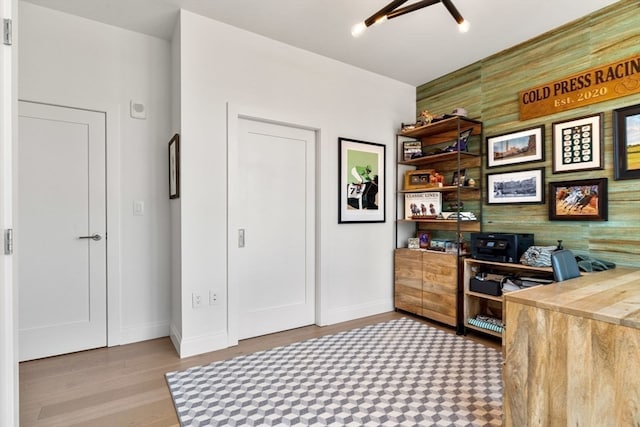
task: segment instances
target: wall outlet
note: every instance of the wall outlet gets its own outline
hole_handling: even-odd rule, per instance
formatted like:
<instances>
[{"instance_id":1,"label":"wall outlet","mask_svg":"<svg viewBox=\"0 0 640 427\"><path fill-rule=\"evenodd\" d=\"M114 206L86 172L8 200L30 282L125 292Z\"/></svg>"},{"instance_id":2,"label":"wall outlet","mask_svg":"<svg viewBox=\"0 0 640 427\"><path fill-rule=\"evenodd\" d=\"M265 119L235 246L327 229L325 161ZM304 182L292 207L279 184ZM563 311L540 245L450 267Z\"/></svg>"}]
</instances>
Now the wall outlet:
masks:
<instances>
[{"instance_id":1,"label":"wall outlet","mask_svg":"<svg viewBox=\"0 0 640 427\"><path fill-rule=\"evenodd\" d=\"M220 295L217 291L213 290L210 290L209 293L209 305L218 305L220 302Z\"/></svg>"},{"instance_id":2,"label":"wall outlet","mask_svg":"<svg viewBox=\"0 0 640 427\"><path fill-rule=\"evenodd\" d=\"M193 308L197 308L201 307L203 302L202 300L202 296L199 294L194 292L193 294L192 292L192 306Z\"/></svg>"}]
</instances>

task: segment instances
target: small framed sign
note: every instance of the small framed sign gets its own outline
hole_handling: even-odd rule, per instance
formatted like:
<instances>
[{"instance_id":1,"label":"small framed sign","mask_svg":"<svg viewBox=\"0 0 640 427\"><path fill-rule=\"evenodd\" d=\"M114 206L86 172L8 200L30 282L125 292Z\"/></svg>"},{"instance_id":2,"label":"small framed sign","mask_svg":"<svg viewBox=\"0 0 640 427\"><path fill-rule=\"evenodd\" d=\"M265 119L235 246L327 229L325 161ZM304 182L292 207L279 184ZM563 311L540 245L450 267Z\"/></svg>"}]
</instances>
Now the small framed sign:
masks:
<instances>
[{"instance_id":1,"label":"small framed sign","mask_svg":"<svg viewBox=\"0 0 640 427\"><path fill-rule=\"evenodd\" d=\"M419 220L420 219L432 219L442 212L442 192L425 192L421 193L405 193L405 219Z\"/></svg>"},{"instance_id":2,"label":"small framed sign","mask_svg":"<svg viewBox=\"0 0 640 427\"><path fill-rule=\"evenodd\" d=\"M410 160L418 156L422 155L422 148L421 141L416 141L410 140L412 141L404 141L402 145L403 145L403 160L405 161Z\"/></svg>"},{"instance_id":3,"label":"small framed sign","mask_svg":"<svg viewBox=\"0 0 640 427\"><path fill-rule=\"evenodd\" d=\"M405 190L417 190L429 188L434 186L431 182L431 178L434 172L434 169L421 169L417 170L412 170L405 172L404 187Z\"/></svg>"},{"instance_id":4,"label":"small framed sign","mask_svg":"<svg viewBox=\"0 0 640 427\"><path fill-rule=\"evenodd\" d=\"M419 248L426 249L430 248L431 240L431 233L427 231L420 230L417 232L417 236L419 243Z\"/></svg>"}]
</instances>

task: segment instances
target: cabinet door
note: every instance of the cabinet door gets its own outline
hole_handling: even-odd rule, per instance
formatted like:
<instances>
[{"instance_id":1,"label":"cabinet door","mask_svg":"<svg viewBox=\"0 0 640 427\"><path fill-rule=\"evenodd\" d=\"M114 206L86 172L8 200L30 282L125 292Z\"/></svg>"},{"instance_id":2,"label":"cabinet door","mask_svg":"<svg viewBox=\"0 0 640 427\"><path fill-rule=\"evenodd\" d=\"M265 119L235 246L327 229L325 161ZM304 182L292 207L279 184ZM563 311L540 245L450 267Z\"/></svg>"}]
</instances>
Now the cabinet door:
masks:
<instances>
[{"instance_id":1,"label":"cabinet door","mask_svg":"<svg viewBox=\"0 0 640 427\"><path fill-rule=\"evenodd\" d=\"M452 326L457 326L457 296L458 284L457 275L458 275L456 262L458 258L456 254L446 254L423 252L423 294L422 298L423 302L422 316L439 321Z\"/></svg>"},{"instance_id":2,"label":"cabinet door","mask_svg":"<svg viewBox=\"0 0 640 427\"><path fill-rule=\"evenodd\" d=\"M394 287L395 307L415 314L422 315L422 283L423 277L422 267L423 263L422 258L422 252L408 249L396 249L394 255L394 261L395 265L394 272Z\"/></svg>"}]
</instances>

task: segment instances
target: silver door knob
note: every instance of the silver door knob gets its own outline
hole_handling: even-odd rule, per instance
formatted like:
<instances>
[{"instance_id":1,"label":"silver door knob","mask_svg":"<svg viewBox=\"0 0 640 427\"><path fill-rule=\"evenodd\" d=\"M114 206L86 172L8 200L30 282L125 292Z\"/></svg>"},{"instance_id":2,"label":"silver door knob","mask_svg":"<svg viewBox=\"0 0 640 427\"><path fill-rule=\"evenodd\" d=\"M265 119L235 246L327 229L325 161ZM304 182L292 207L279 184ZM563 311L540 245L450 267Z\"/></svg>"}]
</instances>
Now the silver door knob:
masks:
<instances>
[{"instance_id":1,"label":"silver door knob","mask_svg":"<svg viewBox=\"0 0 640 427\"><path fill-rule=\"evenodd\" d=\"M102 238L102 236L96 233L95 234L88 236L80 236L77 238L82 239L91 239L95 241L100 241Z\"/></svg>"}]
</instances>

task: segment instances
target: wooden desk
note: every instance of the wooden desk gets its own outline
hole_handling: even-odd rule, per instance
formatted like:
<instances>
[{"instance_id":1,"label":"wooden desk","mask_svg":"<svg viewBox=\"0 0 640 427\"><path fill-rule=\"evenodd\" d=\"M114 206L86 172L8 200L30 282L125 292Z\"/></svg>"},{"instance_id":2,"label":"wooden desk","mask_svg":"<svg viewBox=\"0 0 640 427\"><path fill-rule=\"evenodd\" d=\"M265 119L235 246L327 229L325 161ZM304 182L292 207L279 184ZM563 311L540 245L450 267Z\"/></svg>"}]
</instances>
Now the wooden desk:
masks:
<instances>
[{"instance_id":1,"label":"wooden desk","mask_svg":"<svg viewBox=\"0 0 640 427\"><path fill-rule=\"evenodd\" d=\"M553 284L505 294L506 313L504 383L504 426L578 426L582 427L607 426L640 426L640 269L618 268L609 271L585 274L581 277Z\"/></svg>"}]
</instances>

